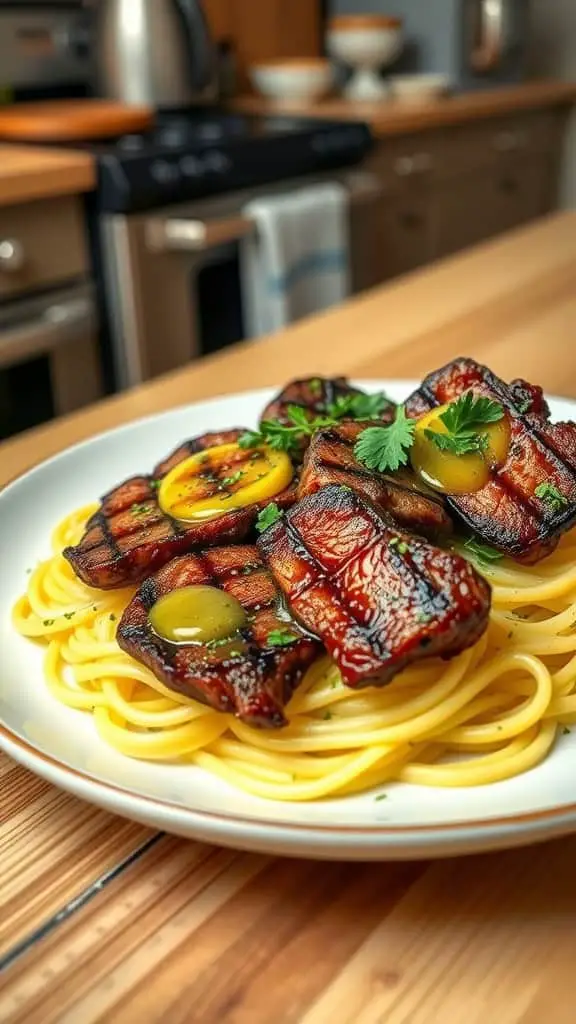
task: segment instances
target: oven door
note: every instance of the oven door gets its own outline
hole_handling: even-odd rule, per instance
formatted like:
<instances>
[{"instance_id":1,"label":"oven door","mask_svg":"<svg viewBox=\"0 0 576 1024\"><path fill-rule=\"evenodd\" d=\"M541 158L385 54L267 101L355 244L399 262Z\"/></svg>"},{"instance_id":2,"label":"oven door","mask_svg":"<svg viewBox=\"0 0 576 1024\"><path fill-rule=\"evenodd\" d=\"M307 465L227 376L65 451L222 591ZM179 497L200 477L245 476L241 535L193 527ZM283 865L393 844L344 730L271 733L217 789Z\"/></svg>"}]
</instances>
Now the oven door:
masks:
<instances>
[{"instance_id":1,"label":"oven door","mask_svg":"<svg viewBox=\"0 0 576 1024\"><path fill-rule=\"evenodd\" d=\"M45 294L11 300L0 307L0 439L45 421L56 415L68 413L99 398L102 393L101 377L96 336L96 307L91 286L83 283L76 286L53 290Z\"/></svg>"},{"instance_id":2,"label":"oven door","mask_svg":"<svg viewBox=\"0 0 576 1024\"><path fill-rule=\"evenodd\" d=\"M240 270L240 245L255 226L240 213L254 193L221 196L152 213L126 216L112 215L101 218L102 263L106 282L107 317L118 388L127 387L180 367L197 358L240 341L246 337ZM370 173L358 171L332 175L331 179L340 181L350 190L352 291L357 292L378 282L371 275L377 263L373 250L377 243L373 202L381 200L381 185ZM261 189L257 195L303 187L305 179Z\"/></svg>"}]
</instances>

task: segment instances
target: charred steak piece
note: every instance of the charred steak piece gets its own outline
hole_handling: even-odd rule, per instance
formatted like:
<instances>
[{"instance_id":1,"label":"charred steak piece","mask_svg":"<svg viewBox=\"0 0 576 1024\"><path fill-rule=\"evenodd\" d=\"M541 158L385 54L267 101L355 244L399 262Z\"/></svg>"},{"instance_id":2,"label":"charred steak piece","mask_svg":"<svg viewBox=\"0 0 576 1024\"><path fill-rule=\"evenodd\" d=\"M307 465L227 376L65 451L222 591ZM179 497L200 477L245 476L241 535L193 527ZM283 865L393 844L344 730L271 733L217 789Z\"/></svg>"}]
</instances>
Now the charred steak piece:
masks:
<instances>
[{"instance_id":1,"label":"charred steak piece","mask_svg":"<svg viewBox=\"0 0 576 1024\"><path fill-rule=\"evenodd\" d=\"M289 406L295 405L306 410L310 419L320 416L330 414L338 402L352 396L362 395L366 393L351 386L345 377L328 378L314 377L291 381L276 395L263 411L260 422L267 420L277 420L283 424L290 424ZM390 400L385 407L377 423L389 422L394 418L395 404ZM302 439L301 452L305 451L309 439ZM345 418L339 414L337 418Z\"/></svg>"},{"instance_id":2,"label":"charred steak piece","mask_svg":"<svg viewBox=\"0 0 576 1024\"><path fill-rule=\"evenodd\" d=\"M366 428L366 424L347 421L336 427L323 429L314 434L306 453L297 496L301 498L331 484L349 487L373 502L379 510L390 517L392 522L404 529L432 538L446 536L452 532L452 522L446 511L443 497L418 482L414 474L407 470L400 471L392 476L367 470L355 457L354 446L359 434Z\"/></svg>"},{"instance_id":3,"label":"charred steak piece","mask_svg":"<svg viewBox=\"0 0 576 1024\"><path fill-rule=\"evenodd\" d=\"M234 546L217 548L176 558L144 582L123 613L117 632L119 646L135 659L144 664L170 689L201 702L219 711L231 713L253 726L275 728L286 724L283 708L308 667L322 650L315 640L303 636L295 623L278 618L279 593L255 546ZM150 626L149 613L156 600L174 590L199 584L218 587L238 600L247 613L248 625L229 646L182 644L163 640ZM276 631L290 641L283 646L274 646L268 639Z\"/></svg>"},{"instance_id":4,"label":"charred steak piece","mask_svg":"<svg viewBox=\"0 0 576 1024\"><path fill-rule=\"evenodd\" d=\"M576 424L568 422L553 424L548 420L549 412L540 389L519 380L508 385L483 366L470 359L460 358L425 377L421 387L406 401L407 415L418 417L434 407L454 400L467 391L494 399L503 406L509 421L511 435L508 456L504 464L493 470L489 482L478 491L468 494L449 496L448 503L452 511L483 539L496 548L518 560L530 563L536 562L554 549L560 534L576 523Z\"/></svg>"},{"instance_id":5,"label":"charred steak piece","mask_svg":"<svg viewBox=\"0 0 576 1024\"><path fill-rule=\"evenodd\" d=\"M341 671L344 682L351 687L384 684L409 663L433 655L452 656L476 642L485 629L490 606L490 588L465 559L390 527L376 509L350 490L331 485L299 501L289 512L261 535L258 544L296 619L321 639Z\"/></svg>"},{"instance_id":6,"label":"charred steak piece","mask_svg":"<svg viewBox=\"0 0 576 1024\"><path fill-rule=\"evenodd\" d=\"M224 432L208 433L186 442L156 466L151 476L136 476L125 481L102 497L100 508L89 520L80 542L75 546L66 548L63 553L80 579L88 585L101 589L111 589L138 582L176 556L192 549L243 540L251 530L259 512L269 501L230 511L220 517L192 523L181 522L165 514L158 504L158 482L177 464L192 455L212 447L237 441L244 431L237 429ZM294 483L274 499L282 509L296 501L296 487ZM205 494L208 498L215 487L207 465ZM244 460L250 459L250 452L239 452L233 468L238 469Z\"/></svg>"}]
</instances>

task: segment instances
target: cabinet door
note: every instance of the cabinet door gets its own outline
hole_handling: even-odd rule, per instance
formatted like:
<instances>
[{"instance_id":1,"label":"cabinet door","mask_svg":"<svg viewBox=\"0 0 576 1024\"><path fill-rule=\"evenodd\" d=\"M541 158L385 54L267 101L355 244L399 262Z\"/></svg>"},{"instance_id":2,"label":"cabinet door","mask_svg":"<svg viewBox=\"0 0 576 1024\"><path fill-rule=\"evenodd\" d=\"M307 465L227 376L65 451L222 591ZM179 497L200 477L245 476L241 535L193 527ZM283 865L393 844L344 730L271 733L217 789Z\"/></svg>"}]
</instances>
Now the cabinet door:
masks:
<instances>
[{"instance_id":1,"label":"cabinet door","mask_svg":"<svg viewBox=\"0 0 576 1024\"><path fill-rule=\"evenodd\" d=\"M472 173L442 184L438 189L434 201L434 256L439 257L447 256L464 248L475 245L501 230L497 224L499 213L495 200L496 194L492 173L485 169Z\"/></svg>"},{"instance_id":2,"label":"cabinet door","mask_svg":"<svg viewBox=\"0 0 576 1024\"><path fill-rule=\"evenodd\" d=\"M493 181L494 194L493 198L495 227L498 232L508 230L541 216L550 210L550 180L549 161L543 155L523 162L519 160L512 161L506 166L499 167Z\"/></svg>"},{"instance_id":3,"label":"cabinet door","mask_svg":"<svg viewBox=\"0 0 576 1024\"><path fill-rule=\"evenodd\" d=\"M433 242L432 202L428 194L409 195L392 197L382 201L378 214L377 247L377 274L379 281L387 280L415 269L429 262L434 257Z\"/></svg>"}]
</instances>

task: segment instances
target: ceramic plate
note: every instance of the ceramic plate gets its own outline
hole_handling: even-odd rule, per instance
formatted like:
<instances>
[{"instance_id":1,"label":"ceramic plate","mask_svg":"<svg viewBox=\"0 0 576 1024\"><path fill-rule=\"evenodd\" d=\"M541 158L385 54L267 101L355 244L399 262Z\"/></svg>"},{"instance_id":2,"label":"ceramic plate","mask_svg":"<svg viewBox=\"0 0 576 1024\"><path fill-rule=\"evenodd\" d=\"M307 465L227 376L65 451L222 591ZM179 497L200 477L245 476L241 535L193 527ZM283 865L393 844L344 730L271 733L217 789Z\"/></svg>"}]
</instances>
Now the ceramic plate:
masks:
<instances>
[{"instance_id":1,"label":"ceramic plate","mask_svg":"<svg viewBox=\"0 0 576 1024\"><path fill-rule=\"evenodd\" d=\"M15 481L0 494L0 534L3 540L0 591L0 743L10 756L51 782L103 808L169 832L239 848L290 855L369 860L436 856L524 844L576 829L576 733L564 736L543 764L513 780L462 790L424 788L405 784L392 784L386 801L376 801L371 794L304 804L271 802L245 795L196 767L140 762L123 757L100 741L89 715L60 705L47 693L42 672L42 649L14 633L10 621L11 606L26 584L26 568L49 554L49 530L69 511L92 501L123 478L148 469L182 439L211 429L253 424L272 391L262 390L213 400L178 409L119 428L67 450ZM412 382L365 382L366 390L384 390L399 401L416 386ZM551 401L553 418L576 418L576 403L558 399Z\"/></svg>"}]
</instances>

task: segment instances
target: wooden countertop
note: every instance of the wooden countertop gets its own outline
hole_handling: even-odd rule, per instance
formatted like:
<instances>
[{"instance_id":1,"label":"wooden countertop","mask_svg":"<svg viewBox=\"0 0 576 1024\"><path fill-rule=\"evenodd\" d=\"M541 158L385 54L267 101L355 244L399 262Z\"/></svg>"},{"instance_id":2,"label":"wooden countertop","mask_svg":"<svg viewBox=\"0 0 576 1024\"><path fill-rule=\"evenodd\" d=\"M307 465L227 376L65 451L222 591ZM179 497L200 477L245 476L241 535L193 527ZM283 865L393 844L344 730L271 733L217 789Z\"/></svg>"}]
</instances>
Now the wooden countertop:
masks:
<instances>
[{"instance_id":1,"label":"wooden countertop","mask_svg":"<svg viewBox=\"0 0 576 1024\"><path fill-rule=\"evenodd\" d=\"M357 1024L459 1024L465 1017L473 1024L492 1018L500 1024L573 1024L573 963L576 950L576 890L573 883L576 837L512 852L437 862L378 865L319 864L236 853L160 835L95 809L59 791L0 756L3 807L0 914L0 945L9 960L0 985L0 1020L10 1024L172 1022L212 1024ZM573 336L576 319L576 212L559 215L398 281L269 339L239 347L0 446L0 484L50 453L106 427L180 403L241 388L280 382L297 373L346 373L359 376L415 376L463 352L484 360L505 377L521 374L556 392L576 396L576 353Z\"/></svg>"},{"instance_id":2,"label":"wooden countertop","mask_svg":"<svg viewBox=\"0 0 576 1024\"><path fill-rule=\"evenodd\" d=\"M52 149L46 147L10 144L0 144L0 206L58 195L79 193L91 190L95 183L95 170L93 158L89 154L74 150Z\"/></svg>"},{"instance_id":3,"label":"wooden countertop","mask_svg":"<svg viewBox=\"0 0 576 1024\"><path fill-rule=\"evenodd\" d=\"M339 97L326 99L314 104L286 104L280 108L257 96L243 96L234 101L233 107L246 113L267 114L282 112L311 117L366 121L377 136L397 135L423 129L445 126L551 106L574 103L576 99L576 82L542 80L523 83L516 86L473 92L447 97L417 105L391 101L367 102L351 102Z\"/></svg>"}]
</instances>

